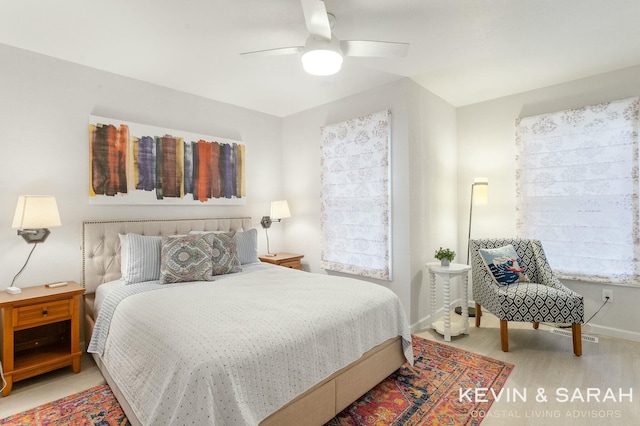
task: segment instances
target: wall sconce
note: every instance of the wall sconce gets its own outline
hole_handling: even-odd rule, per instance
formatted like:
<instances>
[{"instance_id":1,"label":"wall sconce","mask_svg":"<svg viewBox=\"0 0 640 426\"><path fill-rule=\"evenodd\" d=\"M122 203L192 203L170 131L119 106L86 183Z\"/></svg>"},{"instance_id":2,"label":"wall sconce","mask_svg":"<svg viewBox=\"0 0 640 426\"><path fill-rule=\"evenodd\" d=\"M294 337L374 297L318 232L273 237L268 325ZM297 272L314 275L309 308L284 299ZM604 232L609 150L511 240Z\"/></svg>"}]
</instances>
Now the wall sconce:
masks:
<instances>
[{"instance_id":1,"label":"wall sconce","mask_svg":"<svg viewBox=\"0 0 640 426\"><path fill-rule=\"evenodd\" d=\"M265 231L267 242L267 256L275 256L276 254L271 254L270 251L269 244L268 229L274 221L280 222L282 219L291 217L291 216L287 200L280 200L278 201L271 201L271 207L270 216L262 216L261 224Z\"/></svg>"},{"instance_id":2,"label":"wall sconce","mask_svg":"<svg viewBox=\"0 0 640 426\"><path fill-rule=\"evenodd\" d=\"M50 233L48 228L61 226L61 222L55 197L51 196L37 196L30 195L26 196L19 196L13 220L12 228L18 229L17 234L23 237L27 243L34 244L30 252L24 265L14 277L10 286L5 290L11 294L17 294L21 292L20 287L14 287L15 280L23 271L26 267L30 258L38 243L44 242Z\"/></svg>"}]
</instances>

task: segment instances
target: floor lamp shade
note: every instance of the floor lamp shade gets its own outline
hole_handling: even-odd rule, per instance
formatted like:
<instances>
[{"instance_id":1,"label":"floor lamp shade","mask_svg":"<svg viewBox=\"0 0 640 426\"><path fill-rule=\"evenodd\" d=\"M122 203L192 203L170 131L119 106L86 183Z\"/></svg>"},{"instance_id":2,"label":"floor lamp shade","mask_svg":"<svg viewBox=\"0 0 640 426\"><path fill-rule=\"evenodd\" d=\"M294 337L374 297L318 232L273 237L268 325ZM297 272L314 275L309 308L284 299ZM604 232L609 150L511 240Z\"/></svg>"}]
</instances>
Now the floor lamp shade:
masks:
<instances>
[{"instance_id":1,"label":"floor lamp shade","mask_svg":"<svg viewBox=\"0 0 640 426\"><path fill-rule=\"evenodd\" d=\"M472 185L472 200L473 204L478 205L484 205L488 204L488 178L484 177L474 178L474 182Z\"/></svg>"}]
</instances>

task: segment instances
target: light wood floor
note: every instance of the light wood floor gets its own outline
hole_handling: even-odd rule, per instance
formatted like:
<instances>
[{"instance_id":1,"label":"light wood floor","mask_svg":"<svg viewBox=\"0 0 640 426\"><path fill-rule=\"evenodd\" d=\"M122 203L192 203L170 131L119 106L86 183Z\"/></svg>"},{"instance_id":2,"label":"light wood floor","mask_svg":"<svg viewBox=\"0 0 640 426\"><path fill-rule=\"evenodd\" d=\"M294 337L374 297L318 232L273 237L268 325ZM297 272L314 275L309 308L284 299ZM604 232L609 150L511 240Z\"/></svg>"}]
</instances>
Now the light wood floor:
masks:
<instances>
[{"instance_id":1,"label":"light wood floor","mask_svg":"<svg viewBox=\"0 0 640 426\"><path fill-rule=\"evenodd\" d=\"M453 338L449 345L512 363L515 367L506 383L501 399L493 404L481 426L508 425L634 425L640 417L640 343L598 336L599 343L583 342L583 357L573 356L571 338L550 333L549 328L542 324L538 330L533 330L530 324L509 323L510 352L505 353L500 350L499 322L493 315L485 313L482 318L482 326L476 329L470 319L470 334ZM68 368L16 383L10 396L0 399L0 420L10 415L103 383L104 379L90 357L85 355L82 360L82 371L76 375ZM603 392L598 403L592 395L591 402L579 402L577 391L586 401L588 390ZM443 342L443 337L432 330L425 330L416 334L422 337ZM555 392L560 388L566 389L566 398L574 402L559 402ZM613 389L616 399L603 402L606 390ZM547 396L547 402L537 402L538 388ZM624 394L633 393L633 403L628 396L619 396L620 388ZM526 393L526 401L521 397Z\"/></svg>"},{"instance_id":2,"label":"light wood floor","mask_svg":"<svg viewBox=\"0 0 640 426\"><path fill-rule=\"evenodd\" d=\"M505 384L505 390L500 401L494 402L481 426L511 425L636 425L640 417L640 343L599 336L599 343L582 341L583 355L577 358L573 353L571 338L550 333L551 328L543 324L535 331L530 323L509 323L509 353L501 352L499 322L496 316L483 312L480 329L474 326L475 318L470 318L470 334L451 338L452 342L444 342L453 346L514 364L514 368ZM423 337L443 342L443 337L433 330L426 330L416 334ZM615 392L616 402L609 398L604 402L604 393L610 388ZM598 391L603 392L598 403L592 395L586 403L589 388L593 394ZM536 400L539 388L547 398L546 403ZM619 397L619 388L626 394L632 393L632 402L628 397ZM580 403L579 394L586 401ZM526 392L526 401L520 396Z\"/></svg>"}]
</instances>

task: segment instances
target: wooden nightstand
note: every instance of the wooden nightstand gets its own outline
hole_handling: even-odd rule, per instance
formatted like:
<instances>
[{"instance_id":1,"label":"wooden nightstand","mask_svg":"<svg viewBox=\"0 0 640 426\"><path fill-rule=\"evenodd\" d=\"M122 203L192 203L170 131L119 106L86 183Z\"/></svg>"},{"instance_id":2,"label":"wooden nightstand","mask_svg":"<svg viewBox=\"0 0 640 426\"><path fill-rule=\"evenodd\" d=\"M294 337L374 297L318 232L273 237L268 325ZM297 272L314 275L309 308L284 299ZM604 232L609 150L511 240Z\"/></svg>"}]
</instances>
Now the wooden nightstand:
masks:
<instances>
[{"instance_id":1,"label":"wooden nightstand","mask_svg":"<svg viewBox=\"0 0 640 426\"><path fill-rule=\"evenodd\" d=\"M43 285L23 288L21 293L12 296L4 291L0 292L0 303L2 327L2 365L7 385L1 394L6 397L11 391L14 382L67 366L72 366L74 373L79 373L81 368L80 331L80 316L79 311L80 297L86 289L71 280L66 286L50 288Z\"/></svg>"},{"instance_id":2,"label":"wooden nightstand","mask_svg":"<svg viewBox=\"0 0 640 426\"><path fill-rule=\"evenodd\" d=\"M302 270L301 263L301 259L305 256L303 255L287 253L278 253L274 255L264 255L259 257L260 261L277 265L294 269Z\"/></svg>"}]
</instances>

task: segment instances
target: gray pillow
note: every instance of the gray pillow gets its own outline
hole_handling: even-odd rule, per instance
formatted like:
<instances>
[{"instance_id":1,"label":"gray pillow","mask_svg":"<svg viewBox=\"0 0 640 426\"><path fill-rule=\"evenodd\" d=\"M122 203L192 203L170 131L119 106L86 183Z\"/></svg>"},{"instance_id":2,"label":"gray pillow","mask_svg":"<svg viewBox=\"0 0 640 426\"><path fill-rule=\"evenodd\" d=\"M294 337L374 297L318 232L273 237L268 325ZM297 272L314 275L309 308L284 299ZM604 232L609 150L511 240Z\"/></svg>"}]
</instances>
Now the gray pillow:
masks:
<instances>
[{"instance_id":1,"label":"gray pillow","mask_svg":"<svg viewBox=\"0 0 640 426\"><path fill-rule=\"evenodd\" d=\"M235 233L234 238L236 242L239 257L241 264L243 264L259 262L257 248L257 230L254 228L247 231L239 231Z\"/></svg>"}]
</instances>

